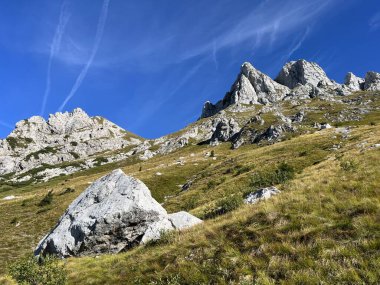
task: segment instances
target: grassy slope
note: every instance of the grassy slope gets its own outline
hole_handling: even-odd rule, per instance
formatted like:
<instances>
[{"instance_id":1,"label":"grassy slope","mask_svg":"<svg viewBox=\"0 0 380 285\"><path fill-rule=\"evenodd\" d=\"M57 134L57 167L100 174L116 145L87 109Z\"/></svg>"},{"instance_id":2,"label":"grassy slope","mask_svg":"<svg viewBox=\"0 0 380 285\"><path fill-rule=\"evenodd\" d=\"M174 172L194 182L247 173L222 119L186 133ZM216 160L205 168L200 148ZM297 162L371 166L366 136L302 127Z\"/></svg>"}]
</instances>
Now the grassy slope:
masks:
<instances>
[{"instance_id":1,"label":"grassy slope","mask_svg":"<svg viewBox=\"0 0 380 285\"><path fill-rule=\"evenodd\" d=\"M189 284L241 282L265 284L275 280L295 283L306 278L313 284L317 280L323 280L329 283L345 280L352 283L364 282L371 283L380 278L377 267L380 261L379 253L380 189L379 149L369 148L375 143L380 143L380 126L372 126L370 122L380 122L378 111L367 115L362 121L347 123L357 125L346 139L334 129L304 135L270 146L245 146L232 152L227 143L214 148L216 160L205 156L210 147L204 146L190 146L168 155L156 157L143 163L133 160L103 166L67 177L59 177L47 183L0 191L0 199L8 195L15 195L23 197L12 201L0 201L0 226L2 230L0 237L0 274L5 272L6 262L13 260L31 251L38 241L54 224L74 198L87 187L90 182L116 168L121 168L127 173L139 178L147 184L155 198L170 212L184 209L200 217L215 207L216 201L232 195L239 196L251 189L250 178L254 173L273 170L279 163L285 161L294 167L298 173L296 179L279 186L283 193L270 201L253 206L245 206L234 212L213 220L208 220L202 225L186 232L173 234L167 237L158 245L137 248L127 253L96 258L68 259L71 284L89 284L146 283L153 280L163 284ZM38 203L49 190L54 190L53 204L39 208ZM179 186L192 177L196 179L189 191L181 193ZM324 102L314 101L312 106L322 113L326 107ZM67 187L75 188L76 192L60 195ZM366 142L363 152L357 145ZM176 163L179 158L186 163L182 166ZM289 109L289 115L298 110ZM340 144L338 151L332 148Z\"/></svg>"},{"instance_id":2,"label":"grassy slope","mask_svg":"<svg viewBox=\"0 0 380 285\"><path fill-rule=\"evenodd\" d=\"M379 266L380 258L380 186L379 149L370 149L371 144L380 142L380 127L362 127L353 131L352 136L341 150L327 156L320 163L306 167L295 179L281 186L282 194L266 202L245 207L185 232L170 235L157 245L137 248L127 253L107 256L68 259L68 266L71 284L121 284L146 283L154 281L160 284L208 284L239 284L272 284L276 280L281 283L316 284L321 281L327 284L358 284L362 282L375 284L380 278ZM334 130L320 134L310 135L308 144L319 136L332 137ZM285 154L293 142L280 143ZM362 150L356 144L367 141L366 147ZM287 161L294 162L290 157Z\"/></svg>"}]
</instances>

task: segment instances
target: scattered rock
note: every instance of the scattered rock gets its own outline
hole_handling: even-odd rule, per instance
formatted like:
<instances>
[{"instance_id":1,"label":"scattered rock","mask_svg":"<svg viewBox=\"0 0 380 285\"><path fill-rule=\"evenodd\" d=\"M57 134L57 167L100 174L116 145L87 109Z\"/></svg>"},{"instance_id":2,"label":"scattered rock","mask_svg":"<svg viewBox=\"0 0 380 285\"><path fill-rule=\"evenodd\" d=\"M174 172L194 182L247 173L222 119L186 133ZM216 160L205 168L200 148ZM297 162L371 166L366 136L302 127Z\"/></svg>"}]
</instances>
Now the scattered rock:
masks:
<instances>
[{"instance_id":1,"label":"scattered rock","mask_svg":"<svg viewBox=\"0 0 380 285\"><path fill-rule=\"evenodd\" d=\"M202 223L202 220L199 219L188 213L184 211L180 211L180 212L169 214L169 219L171 222L174 228L179 229L179 230L188 228L200 223Z\"/></svg>"},{"instance_id":2,"label":"scattered rock","mask_svg":"<svg viewBox=\"0 0 380 285\"><path fill-rule=\"evenodd\" d=\"M3 200L13 200L17 198L16 196L12 195L8 196L7 196L2 199Z\"/></svg>"},{"instance_id":3,"label":"scattered rock","mask_svg":"<svg viewBox=\"0 0 380 285\"><path fill-rule=\"evenodd\" d=\"M248 194L244 200L245 203L248 204L254 204L262 200L266 200L273 196L278 194L282 192L275 187L273 186L270 187L259 189L259 190L252 193Z\"/></svg>"},{"instance_id":4,"label":"scattered rock","mask_svg":"<svg viewBox=\"0 0 380 285\"><path fill-rule=\"evenodd\" d=\"M320 128L321 130L325 129L329 129L333 127L329 124L327 123L323 123L325 124L321 124Z\"/></svg>"}]
</instances>

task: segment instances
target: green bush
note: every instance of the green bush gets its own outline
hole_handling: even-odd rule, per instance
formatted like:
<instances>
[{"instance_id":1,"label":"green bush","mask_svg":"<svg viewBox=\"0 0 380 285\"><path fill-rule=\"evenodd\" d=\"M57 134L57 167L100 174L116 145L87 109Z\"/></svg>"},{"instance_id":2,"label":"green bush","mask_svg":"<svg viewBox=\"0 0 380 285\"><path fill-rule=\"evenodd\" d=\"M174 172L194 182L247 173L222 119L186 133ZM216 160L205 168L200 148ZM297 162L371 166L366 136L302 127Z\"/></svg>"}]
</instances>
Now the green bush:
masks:
<instances>
[{"instance_id":1,"label":"green bush","mask_svg":"<svg viewBox=\"0 0 380 285\"><path fill-rule=\"evenodd\" d=\"M72 145L70 146L77 146L78 144L78 142L73 141L69 143Z\"/></svg>"},{"instance_id":2,"label":"green bush","mask_svg":"<svg viewBox=\"0 0 380 285\"><path fill-rule=\"evenodd\" d=\"M62 285L66 284L67 278L67 274L65 270L64 265L57 259L51 256L42 257L38 258L33 256L28 256L21 259L10 265L8 269L11 277L16 280L19 284L32 285Z\"/></svg>"},{"instance_id":3,"label":"green bush","mask_svg":"<svg viewBox=\"0 0 380 285\"><path fill-rule=\"evenodd\" d=\"M75 192L75 189L69 187L67 188L63 191L64 192L59 193L59 196L65 195L66 194Z\"/></svg>"},{"instance_id":4,"label":"green bush","mask_svg":"<svg viewBox=\"0 0 380 285\"><path fill-rule=\"evenodd\" d=\"M75 159L79 159L80 157L80 155L78 153L74 152L69 152L74 158Z\"/></svg>"},{"instance_id":5,"label":"green bush","mask_svg":"<svg viewBox=\"0 0 380 285\"><path fill-rule=\"evenodd\" d=\"M95 165L99 166L104 163L108 163L108 159L104 157L100 156L98 158L97 156L94 160Z\"/></svg>"},{"instance_id":6,"label":"green bush","mask_svg":"<svg viewBox=\"0 0 380 285\"><path fill-rule=\"evenodd\" d=\"M341 168L346 171L349 172L354 172L356 171L358 167L358 163L352 160L345 160L340 163Z\"/></svg>"},{"instance_id":7,"label":"green bush","mask_svg":"<svg viewBox=\"0 0 380 285\"><path fill-rule=\"evenodd\" d=\"M53 154L57 153L57 150L55 148L48 146L49 147L45 147L45 148L35 152L28 154L25 158L26 161L29 161L32 156L36 159L39 159L39 155L42 154Z\"/></svg>"},{"instance_id":8,"label":"green bush","mask_svg":"<svg viewBox=\"0 0 380 285\"><path fill-rule=\"evenodd\" d=\"M272 186L277 184L281 184L289 180L294 178L295 174L295 172L294 168L286 163L282 163L277 167L276 167L274 171L265 171L254 173L254 174L251 179L250 184L251 187L256 188L267 187Z\"/></svg>"},{"instance_id":9,"label":"green bush","mask_svg":"<svg viewBox=\"0 0 380 285\"><path fill-rule=\"evenodd\" d=\"M53 199L53 195L52 190L50 190L39 203L38 206L42 207L48 205L50 205L52 203Z\"/></svg>"},{"instance_id":10,"label":"green bush","mask_svg":"<svg viewBox=\"0 0 380 285\"><path fill-rule=\"evenodd\" d=\"M222 215L232 211L236 209L242 205L243 203L243 199L241 196L233 195L220 200L216 203L216 207L206 212L203 218L206 219L214 218L220 215Z\"/></svg>"}]
</instances>

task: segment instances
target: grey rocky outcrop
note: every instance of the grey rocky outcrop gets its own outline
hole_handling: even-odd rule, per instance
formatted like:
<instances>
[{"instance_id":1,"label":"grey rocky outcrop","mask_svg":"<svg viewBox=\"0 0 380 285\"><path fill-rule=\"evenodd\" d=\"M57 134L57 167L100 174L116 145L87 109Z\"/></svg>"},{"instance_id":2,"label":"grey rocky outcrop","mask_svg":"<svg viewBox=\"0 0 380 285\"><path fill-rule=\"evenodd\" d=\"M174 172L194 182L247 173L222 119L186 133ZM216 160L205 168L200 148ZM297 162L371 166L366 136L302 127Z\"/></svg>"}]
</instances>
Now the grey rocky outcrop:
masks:
<instances>
[{"instance_id":1,"label":"grey rocky outcrop","mask_svg":"<svg viewBox=\"0 0 380 285\"><path fill-rule=\"evenodd\" d=\"M212 135L210 143L212 145L216 145L220 142L226 142L230 140L234 135L238 133L240 129L238 123L232 118L229 119L223 118L220 121L219 119L216 125L214 133Z\"/></svg>"},{"instance_id":2,"label":"grey rocky outcrop","mask_svg":"<svg viewBox=\"0 0 380 285\"><path fill-rule=\"evenodd\" d=\"M244 111L248 105L269 105L284 100L298 100L319 97L326 100L334 100L332 96L343 96L348 95L355 91L364 90L375 91L380 89L380 74L375 72L368 72L365 79L356 76L352 73L347 73L344 84L339 84L328 78L325 72L317 63L302 60L293 61L286 63L279 73L275 80L254 68L250 63L244 63L236 80L229 91L223 99L214 104L208 101L204 104L200 118L205 118L213 116L226 108L233 112Z\"/></svg>"},{"instance_id":3,"label":"grey rocky outcrop","mask_svg":"<svg viewBox=\"0 0 380 285\"><path fill-rule=\"evenodd\" d=\"M262 188L258 190L247 195L244 201L247 204L254 204L260 201L269 199L270 198L275 195L277 195L282 192L275 187L273 186L270 187Z\"/></svg>"},{"instance_id":4,"label":"grey rocky outcrop","mask_svg":"<svg viewBox=\"0 0 380 285\"><path fill-rule=\"evenodd\" d=\"M46 165L51 166L80 159L84 159L101 152L113 150L118 150L126 147L140 144L142 141L137 137L127 132L113 123L101 117L90 117L82 110L78 108L72 112L58 113L49 116L47 122L43 117L35 116L17 123L16 127L6 139L0 141L0 175L11 173L22 173L32 169Z\"/></svg>"},{"instance_id":5,"label":"grey rocky outcrop","mask_svg":"<svg viewBox=\"0 0 380 285\"><path fill-rule=\"evenodd\" d=\"M289 89L287 87L277 83L268 76L255 68L250 63L246 62L242 65L240 73L234 84L232 86L230 92L228 92L222 100L218 101L215 105L208 101L205 104L202 111L201 118L206 118L212 116L231 105L240 104L266 104L278 101L285 97L289 93Z\"/></svg>"},{"instance_id":6,"label":"grey rocky outcrop","mask_svg":"<svg viewBox=\"0 0 380 285\"><path fill-rule=\"evenodd\" d=\"M320 82L324 82L327 84L333 85L333 82L329 79L324 71L318 64L304 60L300 60L296 61L292 61L286 64L281 70L275 81L292 89L300 85L304 85L309 84L315 87L319 86Z\"/></svg>"},{"instance_id":7,"label":"grey rocky outcrop","mask_svg":"<svg viewBox=\"0 0 380 285\"><path fill-rule=\"evenodd\" d=\"M145 184L134 178L126 175L120 170L116 170L96 181L75 199L68 208L52 231L41 240L35 251L36 255L54 254L63 257L105 253L115 253L127 250L136 245L145 243L151 240L158 239L163 231L186 228L203 222L197 218L185 212L181 212L168 215L166 211L152 196Z\"/></svg>"},{"instance_id":8,"label":"grey rocky outcrop","mask_svg":"<svg viewBox=\"0 0 380 285\"><path fill-rule=\"evenodd\" d=\"M364 88L364 79L359 77L358 77L351 72L350 72L346 75L345 80L345 85L352 90L355 91L363 90Z\"/></svg>"},{"instance_id":9,"label":"grey rocky outcrop","mask_svg":"<svg viewBox=\"0 0 380 285\"><path fill-rule=\"evenodd\" d=\"M364 85L364 90L373 91L379 91L380 89L380 73L379 73L371 71L366 73Z\"/></svg>"}]
</instances>

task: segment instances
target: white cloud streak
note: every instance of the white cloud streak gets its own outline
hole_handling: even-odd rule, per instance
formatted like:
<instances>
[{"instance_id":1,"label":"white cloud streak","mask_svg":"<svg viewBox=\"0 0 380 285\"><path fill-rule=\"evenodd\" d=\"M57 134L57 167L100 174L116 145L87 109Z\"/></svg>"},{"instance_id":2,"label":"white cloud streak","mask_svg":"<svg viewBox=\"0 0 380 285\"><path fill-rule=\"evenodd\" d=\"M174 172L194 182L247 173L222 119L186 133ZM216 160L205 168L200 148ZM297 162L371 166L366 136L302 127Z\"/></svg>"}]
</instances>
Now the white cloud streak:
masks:
<instances>
[{"instance_id":1,"label":"white cloud streak","mask_svg":"<svg viewBox=\"0 0 380 285\"><path fill-rule=\"evenodd\" d=\"M104 0L101 11L99 19L97 26L96 37L95 35L95 40L91 54L87 62L81 71L74 84L70 92L63 102L59 107L59 111L62 111L66 105L72 98L80 87L87 74L89 69L93 62L100 44L101 40L103 36L105 26L108 14L110 0Z\"/></svg>"},{"instance_id":2,"label":"white cloud streak","mask_svg":"<svg viewBox=\"0 0 380 285\"><path fill-rule=\"evenodd\" d=\"M254 41L254 48L258 48L264 43L269 43L270 49L278 41L282 38L286 38L286 33L298 28L303 24L313 18L317 15L330 4L335 0L326 1L312 0L307 2L293 1L287 1L281 6L284 8L279 8L277 1L265 1L249 14L223 33L214 38L218 43L218 49L227 48L237 45L249 40ZM185 60L214 50L213 42L198 46L188 51L181 59Z\"/></svg>"},{"instance_id":3,"label":"white cloud streak","mask_svg":"<svg viewBox=\"0 0 380 285\"><path fill-rule=\"evenodd\" d=\"M290 58L302 45L305 40L309 34L310 33L310 29L308 26L306 30L298 42L291 48L286 57L286 58Z\"/></svg>"},{"instance_id":4,"label":"white cloud streak","mask_svg":"<svg viewBox=\"0 0 380 285\"><path fill-rule=\"evenodd\" d=\"M376 13L370 20L369 23L370 29L374 31L380 28L380 12Z\"/></svg>"},{"instance_id":5,"label":"white cloud streak","mask_svg":"<svg viewBox=\"0 0 380 285\"><path fill-rule=\"evenodd\" d=\"M0 126L1 126L5 127L9 129L13 129L15 127L13 126L12 125L1 120L0 121Z\"/></svg>"},{"instance_id":6,"label":"white cloud streak","mask_svg":"<svg viewBox=\"0 0 380 285\"><path fill-rule=\"evenodd\" d=\"M64 31L70 17L67 13L66 6L66 0L62 4L61 8L58 25L57 25L53 39L50 48L50 52L47 70L46 84L43 98L42 103L40 115L43 116L45 112L47 102L50 94L51 84L51 75L52 63L55 56L59 52Z\"/></svg>"}]
</instances>

